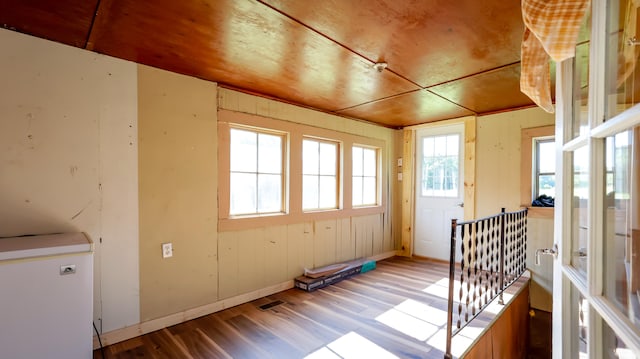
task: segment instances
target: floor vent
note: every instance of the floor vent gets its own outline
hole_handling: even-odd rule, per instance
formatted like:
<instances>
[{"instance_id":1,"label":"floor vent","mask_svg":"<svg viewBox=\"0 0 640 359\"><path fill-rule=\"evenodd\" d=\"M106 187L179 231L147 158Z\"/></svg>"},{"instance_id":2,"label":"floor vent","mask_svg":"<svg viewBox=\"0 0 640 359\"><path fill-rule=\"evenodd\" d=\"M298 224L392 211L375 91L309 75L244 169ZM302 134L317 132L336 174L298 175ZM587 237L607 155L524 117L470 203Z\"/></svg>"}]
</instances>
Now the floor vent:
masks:
<instances>
[{"instance_id":1,"label":"floor vent","mask_svg":"<svg viewBox=\"0 0 640 359\"><path fill-rule=\"evenodd\" d=\"M279 305L284 304L284 302L280 300L276 300L274 301L260 306L258 307L262 310L267 310Z\"/></svg>"}]
</instances>

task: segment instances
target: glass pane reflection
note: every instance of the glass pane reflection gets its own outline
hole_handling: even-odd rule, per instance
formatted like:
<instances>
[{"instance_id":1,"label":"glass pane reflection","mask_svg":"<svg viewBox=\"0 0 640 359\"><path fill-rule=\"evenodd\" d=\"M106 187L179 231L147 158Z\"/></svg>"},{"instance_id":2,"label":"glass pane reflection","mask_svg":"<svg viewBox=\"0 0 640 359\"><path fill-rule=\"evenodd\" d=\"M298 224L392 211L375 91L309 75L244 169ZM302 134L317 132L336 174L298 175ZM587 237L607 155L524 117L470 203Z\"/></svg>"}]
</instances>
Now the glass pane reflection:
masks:
<instances>
[{"instance_id":1,"label":"glass pane reflection","mask_svg":"<svg viewBox=\"0 0 640 359\"><path fill-rule=\"evenodd\" d=\"M588 346L589 318L589 303L575 287L572 287L572 294L573 306L571 306L577 310L577 313L574 312L574 316L577 320L577 337L574 337L573 347L574 347L573 353L578 353L577 358L584 359L588 358L587 351ZM574 329L576 324L574 320Z\"/></svg>"},{"instance_id":2,"label":"glass pane reflection","mask_svg":"<svg viewBox=\"0 0 640 359\"><path fill-rule=\"evenodd\" d=\"M573 96L574 108L572 132L572 139L585 134L588 132L588 103L589 81L589 61L591 22L590 11L588 11L583 22L576 47L576 54L574 64L574 77Z\"/></svg>"},{"instance_id":3,"label":"glass pane reflection","mask_svg":"<svg viewBox=\"0 0 640 359\"><path fill-rule=\"evenodd\" d=\"M605 147L606 171L606 192L604 200L605 274L605 295L634 323L636 327L640 328L640 219L638 195L640 194L640 184L638 180L640 172L640 151L638 145L640 138L640 126L607 138Z\"/></svg>"},{"instance_id":4,"label":"glass pane reflection","mask_svg":"<svg viewBox=\"0 0 640 359\"><path fill-rule=\"evenodd\" d=\"M611 118L636 104L640 98L640 70L638 72L640 48L634 41L640 40L640 30L638 23L639 2L630 0L611 1L608 7L608 34L607 44L609 48L607 52L606 80L608 92L607 112L607 118Z\"/></svg>"},{"instance_id":5,"label":"glass pane reflection","mask_svg":"<svg viewBox=\"0 0 640 359\"><path fill-rule=\"evenodd\" d=\"M573 152L573 190L572 213L572 250L571 265L578 269L586 278L587 270L587 254L588 210L589 175L588 160L588 147L583 147Z\"/></svg>"},{"instance_id":6,"label":"glass pane reflection","mask_svg":"<svg viewBox=\"0 0 640 359\"><path fill-rule=\"evenodd\" d=\"M605 322L603 326L603 341L604 343L603 348L604 350L602 358L636 359L639 357L632 351L634 350L628 348L626 344L621 340Z\"/></svg>"}]
</instances>

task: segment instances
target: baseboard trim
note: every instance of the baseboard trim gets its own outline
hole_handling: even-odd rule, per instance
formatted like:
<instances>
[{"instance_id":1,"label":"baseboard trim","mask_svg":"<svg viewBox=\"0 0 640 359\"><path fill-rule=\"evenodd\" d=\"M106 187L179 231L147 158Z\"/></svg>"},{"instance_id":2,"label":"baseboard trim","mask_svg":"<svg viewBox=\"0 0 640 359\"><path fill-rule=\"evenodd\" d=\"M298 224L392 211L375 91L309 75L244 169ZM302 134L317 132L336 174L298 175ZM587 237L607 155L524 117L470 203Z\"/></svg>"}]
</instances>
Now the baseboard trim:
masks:
<instances>
[{"instance_id":1,"label":"baseboard trim","mask_svg":"<svg viewBox=\"0 0 640 359\"><path fill-rule=\"evenodd\" d=\"M104 333L100 336L103 346L107 346L155 331L174 325L178 324L210 314L257 299L283 291L293 288L294 284L293 280L289 280L284 282L257 290L190 309L159 318L154 319L119 329ZM369 257L368 259L378 261L383 260L398 255L399 251L394 250ZM97 336L93 336L93 349L99 349L100 345Z\"/></svg>"}]
</instances>

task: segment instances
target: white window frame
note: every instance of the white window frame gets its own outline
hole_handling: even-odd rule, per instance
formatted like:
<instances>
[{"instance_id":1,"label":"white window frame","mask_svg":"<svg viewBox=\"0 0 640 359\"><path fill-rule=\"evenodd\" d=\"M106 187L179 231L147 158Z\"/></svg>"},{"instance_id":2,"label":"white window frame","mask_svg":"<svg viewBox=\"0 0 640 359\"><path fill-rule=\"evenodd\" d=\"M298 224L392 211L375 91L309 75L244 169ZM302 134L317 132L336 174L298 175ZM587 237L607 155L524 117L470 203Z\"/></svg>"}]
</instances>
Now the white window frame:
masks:
<instances>
[{"instance_id":1,"label":"white window frame","mask_svg":"<svg viewBox=\"0 0 640 359\"><path fill-rule=\"evenodd\" d=\"M375 173L375 201L372 203L364 203L357 204L353 203L353 194L352 197L352 208L358 208L378 206L380 203L380 161L380 148L359 144L353 144L350 149L352 154L354 148L363 148L363 159L364 159L364 150L373 150L375 153L375 166L376 164ZM371 178L374 176L364 176L364 160L363 162L363 174L356 176L352 171L351 187L353 192L353 183L355 178L358 177L363 179L363 183L365 178ZM351 167L353 171L353 157L352 160L352 165ZM364 186L363 191L362 198L364 198Z\"/></svg>"},{"instance_id":2,"label":"white window frame","mask_svg":"<svg viewBox=\"0 0 640 359\"><path fill-rule=\"evenodd\" d=\"M540 159L539 147L540 143L549 142L555 142L555 136L545 136L543 137L535 137L532 139L533 151L533 156L532 161L533 165L532 172L532 198L535 199L539 197L540 193L538 192L539 186L539 179L541 175L555 175L555 170L552 172L540 172ZM554 189L557 190L557 183Z\"/></svg>"},{"instance_id":3,"label":"white window frame","mask_svg":"<svg viewBox=\"0 0 640 359\"><path fill-rule=\"evenodd\" d=\"M304 192L302 192L302 199L303 203L302 210L305 212L312 212L319 211L336 210L341 208L341 174L340 172L342 159L341 152L343 146L339 141L308 136L304 136L302 140L303 143L302 147L304 152L304 141L312 141L321 144L323 143L335 145L336 149L335 167L335 175L332 176L328 175L324 175L319 172L316 176L318 176L318 183L321 177L335 177L336 191L335 206L331 207L321 207L318 200L318 207L308 208L304 208ZM302 183L304 189L304 177L309 175L304 173L304 155L303 158ZM320 197L321 196L320 191L318 191ZM319 165L321 166L319 157Z\"/></svg>"},{"instance_id":4,"label":"white window frame","mask_svg":"<svg viewBox=\"0 0 640 359\"><path fill-rule=\"evenodd\" d=\"M287 169L286 160L288 156L287 150L288 144L289 134L285 132L268 129L245 126L237 125L231 125L229 131L237 130L255 133L258 139L261 134L276 136L281 138L281 151L280 155L281 167L281 172L279 175L281 176L280 187L281 194L280 203L280 209L277 211L260 211L258 203L259 193L259 187L256 183L256 211L254 212L233 214L230 209L229 217L235 217L239 218L246 217L251 217L269 215L269 216L283 214L287 213L287 207L286 202L287 194ZM265 172L260 172L259 168L260 158L260 153L258 149L256 149L257 152L256 157L257 165L256 172L233 171L229 169L229 177L233 173L251 173L256 175L256 182L258 179L260 174L272 174ZM231 150L229 150L229 154L231 157ZM229 191L229 196L231 196L231 191ZM229 144L231 145L231 140Z\"/></svg>"}]
</instances>

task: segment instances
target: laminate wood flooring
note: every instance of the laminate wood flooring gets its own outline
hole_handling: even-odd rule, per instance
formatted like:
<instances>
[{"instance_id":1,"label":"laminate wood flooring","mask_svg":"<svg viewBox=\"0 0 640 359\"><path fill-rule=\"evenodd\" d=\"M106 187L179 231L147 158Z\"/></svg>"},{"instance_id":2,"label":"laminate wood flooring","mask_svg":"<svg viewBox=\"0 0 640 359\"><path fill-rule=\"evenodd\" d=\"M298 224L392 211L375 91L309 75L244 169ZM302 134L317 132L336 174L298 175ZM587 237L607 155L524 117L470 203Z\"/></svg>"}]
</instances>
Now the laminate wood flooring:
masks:
<instances>
[{"instance_id":1,"label":"laminate wood flooring","mask_svg":"<svg viewBox=\"0 0 640 359\"><path fill-rule=\"evenodd\" d=\"M444 333L446 325L447 289L443 284L448 276L448 264L427 260L394 257L377 263L375 270L355 276L325 288L309 293L296 289L292 289L106 347L104 351L106 358L254 358L259 359L278 358L443 358L445 342ZM480 315L473 325L486 325L492 318ZM100 350L95 350L94 359L102 358Z\"/></svg>"}]
</instances>

